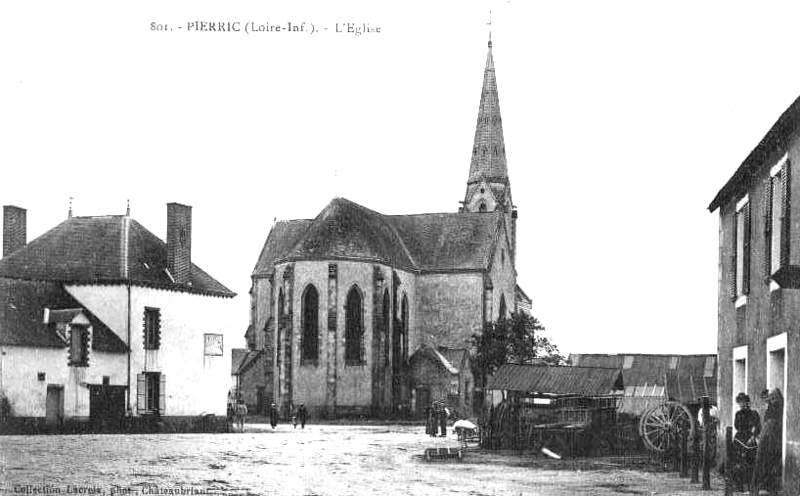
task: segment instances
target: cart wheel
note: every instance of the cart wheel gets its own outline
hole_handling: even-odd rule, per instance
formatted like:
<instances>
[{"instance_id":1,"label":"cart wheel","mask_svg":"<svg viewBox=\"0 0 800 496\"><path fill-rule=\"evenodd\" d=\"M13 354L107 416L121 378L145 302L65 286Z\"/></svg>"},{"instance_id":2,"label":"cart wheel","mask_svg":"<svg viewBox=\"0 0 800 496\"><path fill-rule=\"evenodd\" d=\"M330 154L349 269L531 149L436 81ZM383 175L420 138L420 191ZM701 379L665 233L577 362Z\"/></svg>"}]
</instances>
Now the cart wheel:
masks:
<instances>
[{"instance_id":1,"label":"cart wheel","mask_svg":"<svg viewBox=\"0 0 800 496\"><path fill-rule=\"evenodd\" d=\"M691 433L695 427L693 419L688 409L680 403L674 401L670 401L648 409L642 416L639 425L639 431L642 441L649 450L663 453L669 448L677 446L681 429L685 428Z\"/></svg>"}]
</instances>

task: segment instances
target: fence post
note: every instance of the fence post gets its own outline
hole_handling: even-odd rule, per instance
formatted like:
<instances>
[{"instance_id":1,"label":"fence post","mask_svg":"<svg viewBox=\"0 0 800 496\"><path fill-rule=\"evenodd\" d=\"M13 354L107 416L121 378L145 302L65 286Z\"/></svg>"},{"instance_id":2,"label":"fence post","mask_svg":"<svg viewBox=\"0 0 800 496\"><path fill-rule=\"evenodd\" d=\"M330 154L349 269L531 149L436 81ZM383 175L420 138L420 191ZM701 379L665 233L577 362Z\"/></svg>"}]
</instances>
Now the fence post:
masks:
<instances>
[{"instance_id":1,"label":"fence post","mask_svg":"<svg viewBox=\"0 0 800 496\"><path fill-rule=\"evenodd\" d=\"M686 425L682 425L680 428L680 476L685 478L689 476L688 449L688 434Z\"/></svg>"},{"instance_id":2,"label":"fence post","mask_svg":"<svg viewBox=\"0 0 800 496\"><path fill-rule=\"evenodd\" d=\"M726 449L725 470L724 478L725 484L724 492L725 496L731 496L733 493L733 483L732 479L733 467L733 433L732 435L733 428L729 425L726 429L725 442Z\"/></svg>"},{"instance_id":3,"label":"fence post","mask_svg":"<svg viewBox=\"0 0 800 496\"><path fill-rule=\"evenodd\" d=\"M716 434L710 430L710 405L708 396L702 396L702 414L704 430L703 451L703 469L702 490L711 490L710 479L710 469L711 461L709 458L711 436Z\"/></svg>"},{"instance_id":4,"label":"fence post","mask_svg":"<svg viewBox=\"0 0 800 496\"><path fill-rule=\"evenodd\" d=\"M692 432L692 437L691 441L692 445L691 450L691 477L690 482L695 483L700 483L699 477L700 457L701 450L699 426L695 424L695 427ZM694 408L691 410L696 418L697 409Z\"/></svg>"}]
</instances>

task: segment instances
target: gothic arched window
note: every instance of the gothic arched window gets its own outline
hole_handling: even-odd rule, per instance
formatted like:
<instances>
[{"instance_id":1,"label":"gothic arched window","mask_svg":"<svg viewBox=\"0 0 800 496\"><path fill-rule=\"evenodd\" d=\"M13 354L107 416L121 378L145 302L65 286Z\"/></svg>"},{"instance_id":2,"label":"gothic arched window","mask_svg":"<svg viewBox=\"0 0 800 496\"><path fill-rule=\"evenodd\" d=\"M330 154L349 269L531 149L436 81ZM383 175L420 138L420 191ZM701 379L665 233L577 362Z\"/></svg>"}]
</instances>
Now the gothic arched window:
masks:
<instances>
[{"instance_id":1,"label":"gothic arched window","mask_svg":"<svg viewBox=\"0 0 800 496\"><path fill-rule=\"evenodd\" d=\"M487 211L487 207L485 203L483 202L482 201L479 205L478 211L481 212L485 212Z\"/></svg>"},{"instance_id":2,"label":"gothic arched window","mask_svg":"<svg viewBox=\"0 0 800 496\"><path fill-rule=\"evenodd\" d=\"M364 351L363 340L364 336L363 325L363 306L361 293L357 286L353 286L348 293L346 298L345 313L345 365L362 365L364 362Z\"/></svg>"},{"instance_id":3,"label":"gothic arched window","mask_svg":"<svg viewBox=\"0 0 800 496\"><path fill-rule=\"evenodd\" d=\"M505 300L504 295L501 295L501 297L499 307L499 311L498 320L503 320L506 318L507 314L506 304Z\"/></svg>"},{"instance_id":4,"label":"gothic arched window","mask_svg":"<svg viewBox=\"0 0 800 496\"><path fill-rule=\"evenodd\" d=\"M389 366L390 362L390 332L391 306L391 302L388 290L385 290L383 295L382 312L382 336L383 344L384 362L385 366Z\"/></svg>"},{"instance_id":5,"label":"gothic arched window","mask_svg":"<svg viewBox=\"0 0 800 496\"><path fill-rule=\"evenodd\" d=\"M304 293L302 299L302 352L301 359L304 361L317 361L319 352L319 298L317 290L313 285L309 284Z\"/></svg>"}]
</instances>

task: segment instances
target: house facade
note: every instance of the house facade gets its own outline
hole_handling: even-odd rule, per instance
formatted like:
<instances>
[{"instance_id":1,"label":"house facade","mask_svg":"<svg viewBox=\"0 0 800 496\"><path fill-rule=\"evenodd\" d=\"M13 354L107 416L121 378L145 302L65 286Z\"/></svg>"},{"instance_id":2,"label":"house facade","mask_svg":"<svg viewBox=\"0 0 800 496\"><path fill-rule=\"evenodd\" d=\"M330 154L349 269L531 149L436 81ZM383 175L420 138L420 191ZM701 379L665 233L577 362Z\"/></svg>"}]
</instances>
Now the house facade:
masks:
<instances>
[{"instance_id":1,"label":"house facade","mask_svg":"<svg viewBox=\"0 0 800 496\"><path fill-rule=\"evenodd\" d=\"M297 403L304 403L313 416L374 415L414 411L420 401L411 382L410 357L423 347L469 350L473 334L481 332L484 324L516 310L518 294L530 306L523 292L517 289L515 264L517 211L512 203L491 41L485 68L478 117L465 196L457 212L386 215L339 197L331 201L316 218L281 221L273 225L252 274L250 325L246 334L254 349L267 351L270 371L268 397L286 413Z\"/></svg>"},{"instance_id":2,"label":"house facade","mask_svg":"<svg viewBox=\"0 0 800 496\"><path fill-rule=\"evenodd\" d=\"M800 365L800 242L800 171L797 166L800 162L800 99L797 99L781 116L717 194L709 206L711 212L719 211L719 276L718 309L719 405L721 425L732 425L735 412L735 396L741 392L749 393L756 409L763 412L765 407L758 393L765 389L780 389L784 397L783 426L783 473L785 494L798 494L800 489L800 375L794 373Z\"/></svg>"},{"instance_id":3,"label":"house facade","mask_svg":"<svg viewBox=\"0 0 800 496\"><path fill-rule=\"evenodd\" d=\"M25 237L25 210L11 206L4 207L3 257L0 261L0 349L0 388L10 407L10 418L35 426L57 427L91 420L105 427L117 429L125 418L140 417L178 423L207 413L224 417L230 381L230 344L234 338L229 331L230 303L234 294L191 262L191 207L173 203L168 204L166 244L129 216L72 217L27 244Z\"/></svg>"}]
</instances>

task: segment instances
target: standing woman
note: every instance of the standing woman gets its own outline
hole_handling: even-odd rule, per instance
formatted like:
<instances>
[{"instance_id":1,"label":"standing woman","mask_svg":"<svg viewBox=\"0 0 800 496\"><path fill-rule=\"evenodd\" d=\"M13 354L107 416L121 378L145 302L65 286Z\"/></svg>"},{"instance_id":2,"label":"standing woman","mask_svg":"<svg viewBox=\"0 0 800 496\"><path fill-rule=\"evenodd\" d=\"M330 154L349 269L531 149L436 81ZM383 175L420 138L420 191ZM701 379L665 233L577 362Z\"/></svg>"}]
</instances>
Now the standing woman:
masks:
<instances>
[{"instance_id":1,"label":"standing woman","mask_svg":"<svg viewBox=\"0 0 800 496\"><path fill-rule=\"evenodd\" d=\"M751 490L752 494L758 494L758 489L762 487L772 494L778 494L780 490L782 469L782 443L783 397L780 390L776 388L769 392L767 396L767 407L764 417L764 422L756 457Z\"/></svg>"}]
</instances>

